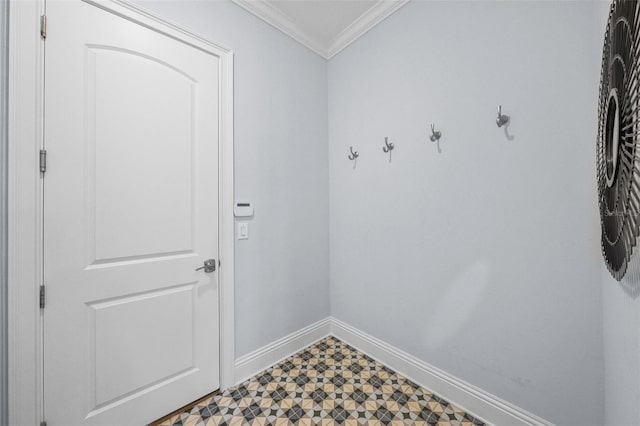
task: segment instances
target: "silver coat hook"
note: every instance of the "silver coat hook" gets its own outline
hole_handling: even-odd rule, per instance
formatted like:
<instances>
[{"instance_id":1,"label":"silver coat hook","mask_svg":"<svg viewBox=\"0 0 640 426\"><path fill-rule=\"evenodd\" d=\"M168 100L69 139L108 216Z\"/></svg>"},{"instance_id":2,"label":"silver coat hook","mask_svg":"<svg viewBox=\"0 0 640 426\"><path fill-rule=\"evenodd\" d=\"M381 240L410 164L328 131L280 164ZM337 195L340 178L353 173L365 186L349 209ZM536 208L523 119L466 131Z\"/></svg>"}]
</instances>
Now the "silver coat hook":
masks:
<instances>
[{"instance_id":1,"label":"silver coat hook","mask_svg":"<svg viewBox=\"0 0 640 426\"><path fill-rule=\"evenodd\" d=\"M354 160L359 157L359 155L358 151L353 151L353 147L351 145L350 147L350 153L348 156L349 159L353 161Z\"/></svg>"},{"instance_id":2,"label":"silver coat hook","mask_svg":"<svg viewBox=\"0 0 640 426\"><path fill-rule=\"evenodd\" d=\"M441 132L439 131L435 131L434 126L434 124L431 124L431 134L430 139L433 143L434 142L438 141L441 137Z\"/></svg>"},{"instance_id":3,"label":"silver coat hook","mask_svg":"<svg viewBox=\"0 0 640 426\"><path fill-rule=\"evenodd\" d=\"M388 137L385 137L385 146L382 148L385 153L387 153L394 149L394 147L395 147L393 143L389 143L388 141Z\"/></svg>"},{"instance_id":4,"label":"silver coat hook","mask_svg":"<svg viewBox=\"0 0 640 426\"><path fill-rule=\"evenodd\" d=\"M501 112L502 105L499 105L497 113L496 123L498 127L501 127L509 122L509 116L507 115L503 115Z\"/></svg>"}]
</instances>

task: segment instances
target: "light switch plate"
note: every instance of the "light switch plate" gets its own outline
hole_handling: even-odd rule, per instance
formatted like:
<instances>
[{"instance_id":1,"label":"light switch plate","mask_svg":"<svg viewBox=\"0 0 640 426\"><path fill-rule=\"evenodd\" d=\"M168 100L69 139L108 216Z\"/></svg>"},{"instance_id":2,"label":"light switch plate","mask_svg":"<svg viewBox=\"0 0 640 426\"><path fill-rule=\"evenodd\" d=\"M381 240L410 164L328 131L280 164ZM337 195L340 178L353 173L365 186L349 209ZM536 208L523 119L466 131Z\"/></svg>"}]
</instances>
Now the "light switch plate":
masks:
<instances>
[{"instance_id":1,"label":"light switch plate","mask_svg":"<svg viewBox=\"0 0 640 426\"><path fill-rule=\"evenodd\" d=\"M247 239L249 238L248 231L248 223L244 222L240 222L242 223L238 223L237 235L237 239L241 240L243 239Z\"/></svg>"}]
</instances>

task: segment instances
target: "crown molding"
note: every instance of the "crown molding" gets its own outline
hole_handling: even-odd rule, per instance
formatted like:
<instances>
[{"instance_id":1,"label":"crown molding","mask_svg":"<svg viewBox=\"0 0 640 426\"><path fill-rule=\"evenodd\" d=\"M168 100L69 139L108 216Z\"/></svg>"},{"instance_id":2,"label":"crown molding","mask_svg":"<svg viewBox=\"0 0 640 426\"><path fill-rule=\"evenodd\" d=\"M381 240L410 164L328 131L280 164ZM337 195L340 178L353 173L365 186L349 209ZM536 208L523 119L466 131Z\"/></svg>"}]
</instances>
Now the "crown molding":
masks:
<instances>
[{"instance_id":1,"label":"crown molding","mask_svg":"<svg viewBox=\"0 0 640 426\"><path fill-rule=\"evenodd\" d=\"M354 42L363 35L396 11L410 1L408 0L380 0L340 33L332 40L327 52L326 59L329 59L334 56Z\"/></svg>"},{"instance_id":2,"label":"crown molding","mask_svg":"<svg viewBox=\"0 0 640 426\"><path fill-rule=\"evenodd\" d=\"M230 0L235 4L239 6L281 31L324 58L329 59L337 54L407 3L410 0L380 0L359 17L326 45L311 36L288 16L265 0Z\"/></svg>"},{"instance_id":3,"label":"crown molding","mask_svg":"<svg viewBox=\"0 0 640 426\"><path fill-rule=\"evenodd\" d=\"M285 14L265 0L230 0L235 4L241 7L289 36L324 58L326 59L328 53L326 48L316 41L306 32L299 26L295 23Z\"/></svg>"}]
</instances>

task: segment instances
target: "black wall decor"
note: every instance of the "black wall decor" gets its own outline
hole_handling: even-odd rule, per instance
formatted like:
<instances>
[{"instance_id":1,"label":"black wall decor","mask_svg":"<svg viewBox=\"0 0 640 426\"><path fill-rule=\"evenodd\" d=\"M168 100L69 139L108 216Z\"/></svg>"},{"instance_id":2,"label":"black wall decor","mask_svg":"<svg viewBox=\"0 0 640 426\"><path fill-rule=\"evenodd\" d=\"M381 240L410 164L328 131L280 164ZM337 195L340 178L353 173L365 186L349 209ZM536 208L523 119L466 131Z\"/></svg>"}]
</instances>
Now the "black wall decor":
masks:
<instances>
[{"instance_id":1,"label":"black wall decor","mask_svg":"<svg viewBox=\"0 0 640 426\"><path fill-rule=\"evenodd\" d=\"M625 276L632 255L636 246L639 233L640 207L640 158L638 158L639 128L638 120L640 97L640 11L637 1L614 0L611 7L604 40L601 74L599 102L599 123L597 143L597 178L601 224L601 239L602 251L609 270L615 279L620 280Z\"/></svg>"}]
</instances>

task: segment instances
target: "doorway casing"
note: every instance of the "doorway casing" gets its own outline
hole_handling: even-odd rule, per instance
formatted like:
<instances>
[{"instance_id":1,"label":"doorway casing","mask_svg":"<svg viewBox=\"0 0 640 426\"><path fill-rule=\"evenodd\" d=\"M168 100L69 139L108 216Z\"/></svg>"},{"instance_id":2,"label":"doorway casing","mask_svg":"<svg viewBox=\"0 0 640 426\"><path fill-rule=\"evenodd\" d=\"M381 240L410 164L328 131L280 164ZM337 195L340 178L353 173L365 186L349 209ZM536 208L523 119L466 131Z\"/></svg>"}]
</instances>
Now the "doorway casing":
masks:
<instances>
[{"instance_id":1,"label":"doorway casing","mask_svg":"<svg viewBox=\"0 0 640 426\"><path fill-rule=\"evenodd\" d=\"M43 419L42 353L43 313L39 307L39 286L43 284L42 229L43 218L42 183L39 168L39 150L43 147L44 73L44 50L46 44L40 36L40 16L45 15L46 5L44 0L10 0L9 20L8 192L8 391L9 424L38 425ZM220 353L220 387L224 389L235 384L234 317L234 219L233 214L234 192L233 106L233 52L189 32L123 0L82 0L219 57L220 92L219 119L219 249L221 265L219 269Z\"/></svg>"}]
</instances>

